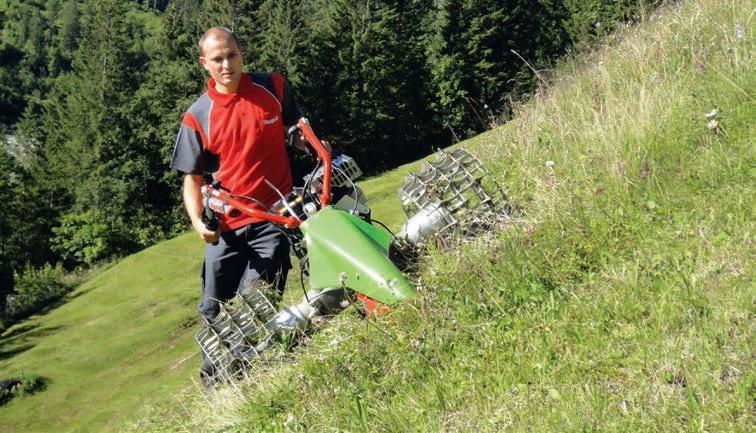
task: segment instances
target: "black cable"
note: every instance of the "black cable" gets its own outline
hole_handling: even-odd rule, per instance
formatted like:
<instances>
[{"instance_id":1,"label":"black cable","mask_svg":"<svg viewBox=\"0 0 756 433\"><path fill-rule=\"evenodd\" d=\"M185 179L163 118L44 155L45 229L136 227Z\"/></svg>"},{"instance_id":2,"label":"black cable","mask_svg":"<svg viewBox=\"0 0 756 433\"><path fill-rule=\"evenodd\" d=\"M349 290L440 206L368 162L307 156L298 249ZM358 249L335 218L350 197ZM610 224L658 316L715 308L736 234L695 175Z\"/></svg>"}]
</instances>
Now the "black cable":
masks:
<instances>
[{"instance_id":1,"label":"black cable","mask_svg":"<svg viewBox=\"0 0 756 433\"><path fill-rule=\"evenodd\" d=\"M321 161L319 160L315 167L310 173L309 177L305 183L303 193L308 195L309 199L319 204L316 197L315 198L310 190L310 186L316 173L318 169L321 165Z\"/></svg>"},{"instance_id":2,"label":"black cable","mask_svg":"<svg viewBox=\"0 0 756 433\"><path fill-rule=\"evenodd\" d=\"M371 218L371 222L374 222L380 225L381 226L393 236L395 237L395 233L386 226L386 225L379 221Z\"/></svg>"},{"instance_id":3,"label":"black cable","mask_svg":"<svg viewBox=\"0 0 756 433\"><path fill-rule=\"evenodd\" d=\"M310 300L307 294L307 291L305 286L304 279L303 265L300 261L300 281L304 296L304 297L309 304Z\"/></svg>"}]
</instances>

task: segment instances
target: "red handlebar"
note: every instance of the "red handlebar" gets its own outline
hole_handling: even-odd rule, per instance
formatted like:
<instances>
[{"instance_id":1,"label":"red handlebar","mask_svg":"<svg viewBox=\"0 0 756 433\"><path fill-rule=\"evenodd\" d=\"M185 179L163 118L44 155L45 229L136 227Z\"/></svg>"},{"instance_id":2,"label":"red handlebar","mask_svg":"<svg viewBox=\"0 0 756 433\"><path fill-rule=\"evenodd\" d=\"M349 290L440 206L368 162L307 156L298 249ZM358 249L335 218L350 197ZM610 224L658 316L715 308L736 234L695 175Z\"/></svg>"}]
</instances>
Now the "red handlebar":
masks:
<instances>
[{"instance_id":1,"label":"red handlebar","mask_svg":"<svg viewBox=\"0 0 756 433\"><path fill-rule=\"evenodd\" d=\"M305 139L312 145L319 159L323 161L324 165L323 172L322 190L320 196L321 209L325 207L330 203L330 187L331 165L331 159L326 148L321 142L310 127L309 122L306 118L302 117L297 123L297 125Z\"/></svg>"},{"instance_id":2,"label":"red handlebar","mask_svg":"<svg viewBox=\"0 0 756 433\"><path fill-rule=\"evenodd\" d=\"M206 198L205 205L209 207L215 212L228 215L232 217L236 216L241 213L245 215L274 223L290 229L296 228L301 224L301 220L292 216L288 217L267 212L257 209L250 205L248 201L236 197L229 192L209 185L203 185L202 190L203 194Z\"/></svg>"},{"instance_id":3,"label":"red handlebar","mask_svg":"<svg viewBox=\"0 0 756 433\"><path fill-rule=\"evenodd\" d=\"M293 215L288 217L267 212L257 209L250 205L248 201L238 197L225 190L205 184L201 189L206 199L205 202L213 211L234 216L240 213L292 229L297 227L303 222ZM321 209L329 205L330 197L331 158L326 148L312 130L307 119L303 117L297 121L297 126L304 137L310 144L315 151L318 157L324 164L323 171L322 190L320 196Z\"/></svg>"}]
</instances>

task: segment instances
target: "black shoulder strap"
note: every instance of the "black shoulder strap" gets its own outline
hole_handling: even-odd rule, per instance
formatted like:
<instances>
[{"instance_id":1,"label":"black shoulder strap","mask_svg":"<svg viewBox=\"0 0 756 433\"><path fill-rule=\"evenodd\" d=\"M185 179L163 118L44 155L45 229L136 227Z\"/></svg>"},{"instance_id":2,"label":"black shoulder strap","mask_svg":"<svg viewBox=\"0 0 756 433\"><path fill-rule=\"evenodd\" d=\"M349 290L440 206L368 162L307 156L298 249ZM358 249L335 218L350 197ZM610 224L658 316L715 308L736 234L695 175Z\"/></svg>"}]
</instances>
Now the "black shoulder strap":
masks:
<instances>
[{"instance_id":1,"label":"black shoulder strap","mask_svg":"<svg viewBox=\"0 0 756 433\"><path fill-rule=\"evenodd\" d=\"M272 94L279 102L282 106L282 102L278 96L277 97L278 92L276 91L272 75L271 73L253 72L249 74L253 82L257 84L262 86Z\"/></svg>"}]
</instances>

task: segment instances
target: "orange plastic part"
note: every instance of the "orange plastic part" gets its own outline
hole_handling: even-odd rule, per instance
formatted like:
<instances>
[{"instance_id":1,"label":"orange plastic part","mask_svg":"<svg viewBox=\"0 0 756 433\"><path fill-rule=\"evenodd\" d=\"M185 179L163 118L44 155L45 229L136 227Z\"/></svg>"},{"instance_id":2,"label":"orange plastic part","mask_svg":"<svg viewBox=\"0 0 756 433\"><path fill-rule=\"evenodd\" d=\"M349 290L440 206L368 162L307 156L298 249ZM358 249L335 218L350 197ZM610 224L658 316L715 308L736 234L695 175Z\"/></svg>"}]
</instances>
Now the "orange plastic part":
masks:
<instances>
[{"instance_id":1,"label":"orange plastic part","mask_svg":"<svg viewBox=\"0 0 756 433\"><path fill-rule=\"evenodd\" d=\"M366 317L378 317L383 315L389 313L391 309L386 305L369 297L365 295L360 293L355 293L356 297L362 304L364 312Z\"/></svg>"}]
</instances>

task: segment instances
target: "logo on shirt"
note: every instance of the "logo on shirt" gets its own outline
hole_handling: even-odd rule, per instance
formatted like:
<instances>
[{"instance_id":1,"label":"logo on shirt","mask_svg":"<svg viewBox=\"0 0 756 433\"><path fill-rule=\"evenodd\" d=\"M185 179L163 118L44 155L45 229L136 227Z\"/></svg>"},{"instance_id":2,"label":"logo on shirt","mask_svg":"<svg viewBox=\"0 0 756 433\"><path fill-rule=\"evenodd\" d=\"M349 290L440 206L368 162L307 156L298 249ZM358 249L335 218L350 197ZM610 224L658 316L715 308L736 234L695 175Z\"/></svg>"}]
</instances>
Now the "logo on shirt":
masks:
<instances>
[{"instance_id":1,"label":"logo on shirt","mask_svg":"<svg viewBox=\"0 0 756 433\"><path fill-rule=\"evenodd\" d=\"M280 117L276 116L270 119L265 119L264 122L265 125L270 125L274 123L278 120L278 118Z\"/></svg>"}]
</instances>

